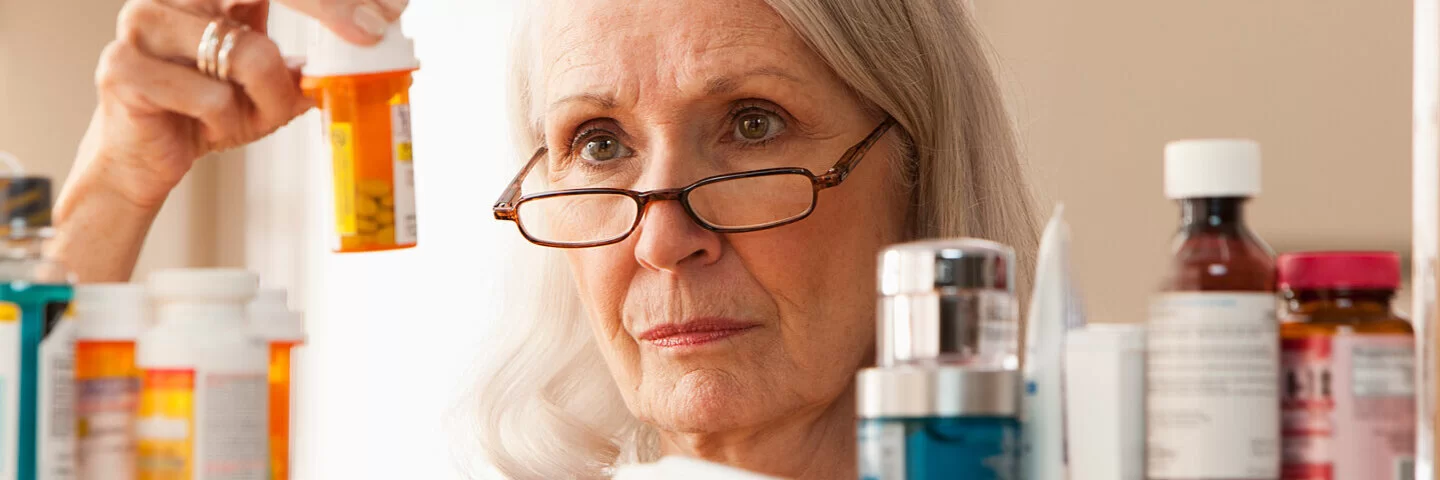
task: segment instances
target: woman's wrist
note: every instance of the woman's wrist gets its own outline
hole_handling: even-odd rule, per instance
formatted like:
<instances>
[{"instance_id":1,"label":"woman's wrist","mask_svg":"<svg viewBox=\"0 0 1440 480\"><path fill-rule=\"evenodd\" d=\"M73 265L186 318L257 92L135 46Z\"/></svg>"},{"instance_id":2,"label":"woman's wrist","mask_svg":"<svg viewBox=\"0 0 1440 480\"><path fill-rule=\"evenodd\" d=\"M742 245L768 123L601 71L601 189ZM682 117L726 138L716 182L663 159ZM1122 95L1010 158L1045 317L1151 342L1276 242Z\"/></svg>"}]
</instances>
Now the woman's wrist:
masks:
<instances>
[{"instance_id":1,"label":"woman's wrist","mask_svg":"<svg viewBox=\"0 0 1440 480\"><path fill-rule=\"evenodd\" d=\"M76 162L77 171L72 174L60 194L53 212L57 235L45 249L50 256L62 262L83 282L123 282L129 279L149 230L169 192L168 188L148 187L152 190L135 189L144 185L127 184L116 181L133 175L115 171L116 165L102 156Z\"/></svg>"}]
</instances>

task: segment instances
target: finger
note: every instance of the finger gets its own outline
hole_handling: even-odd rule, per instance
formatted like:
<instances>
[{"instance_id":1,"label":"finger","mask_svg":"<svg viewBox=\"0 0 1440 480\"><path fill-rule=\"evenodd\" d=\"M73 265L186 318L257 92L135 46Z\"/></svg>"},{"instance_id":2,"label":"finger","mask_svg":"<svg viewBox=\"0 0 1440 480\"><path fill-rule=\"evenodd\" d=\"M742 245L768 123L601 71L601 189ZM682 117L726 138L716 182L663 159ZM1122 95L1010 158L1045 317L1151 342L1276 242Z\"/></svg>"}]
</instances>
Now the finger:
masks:
<instances>
[{"instance_id":1,"label":"finger","mask_svg":"<svg viewBox=\"0 0 1440 480\"><path fill-rule=\"evenodd\" d=\"M117 100L141 114L173 112L198 120L204 128L203 137L210 145L231 143L238 139L250 139L251 130L244 118L244 110L233 86L208 77L195 70L151 57L131 44L118 41L106 46L96 76L96 83L102 97Z\"/></svg>"},{"instance_id":2,"label":"finger","mask_svg":"<svg viewBox=\"0 0 1440 480\"><path fill-rule=\"evenodd\" d=\"M353 43L364 45L374 44L382 38L390 23L396 21L407 5L409 0L278 0L283 4L316 19L342 38Z\"/></svg>"},{"instance_id":3,"label":"finger","mask_svg":"<svg viewBox=\"0 0 1440 480\"><path fill-rule=\"evenodd\" d=\"M186 65L195 65L199 44L210 19L174 6L147 0L130 1L123 7L117 20L117 40L137 46L142 51L152 56Z\"/></svg>"},{"instance_id":4,"label":"finger","mask_svg":"<svg viewBox=\"0 0 1440 480\"><path fill-rule=\"evenodd\" d=\"M288 122L291 118L309 108L310 104L299 88L299 80L282 56L276 44L265 35L253 31L231 30L226 35L234 35L234 44L226 60L229 66L229 79L238 84L253 103L257 113L255 128L267 131ZM140 49L155 57L169 59L186 68L194 69L199 42L211 20L165 4L141 1L127 6L120 19L120 38L138 45Z\"/></svg>"},{"instance_id":5,"label":"finger","mask_svg":"<svg viewBox=\"0 0 1440 480\"><path fill-rule=\"evenodd\" d=\"M256 107L258 127L267 132L284 124L313 105L301 89L298 69L292 68L276 44L266 36L252 31L236 31L231 34L236 35L235 44L228 58L230 80L240 86Z\"/></svg>"}]
</instances>

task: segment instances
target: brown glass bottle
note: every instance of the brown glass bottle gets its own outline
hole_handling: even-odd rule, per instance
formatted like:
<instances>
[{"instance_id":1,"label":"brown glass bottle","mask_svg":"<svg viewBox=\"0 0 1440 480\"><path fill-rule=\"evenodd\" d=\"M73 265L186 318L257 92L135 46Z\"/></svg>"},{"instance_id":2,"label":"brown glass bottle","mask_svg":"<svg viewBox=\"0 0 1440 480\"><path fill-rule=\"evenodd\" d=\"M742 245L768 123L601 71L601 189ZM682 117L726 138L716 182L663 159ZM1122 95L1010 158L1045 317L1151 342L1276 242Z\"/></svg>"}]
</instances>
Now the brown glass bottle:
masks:
<instances>
[{"instance_id":1,"label":"brown glass bottle","mask_svg":"<svg viewBox=\"0 0 1440 480\"><path fill-rule=\"evenodd\" d=\"M1390 305L1400 284L1400 259L1392 252L1315 252L1282 255L1277 266L1282 303L1281 322L1283 378L1284 457L1283 478L1289 480L1315 479L1318 472L1334 478L1391 478L1397 467L1413 458L1415 451L1414 336L1410 323L1393 312Z\"/></svg>"},{"instance_id":2,"label":"brown glass bottle","mask_svg":"<svg viewBox=\"0 0 1440 480\"><path fill-rule=\"evenodd\" d=\"M1279 339L1275 308L1275 266L1272 250L1247 226L1243 213L1244 204L1259 191L1259 147L1253 142L1242 140L1195 140L1170 143L1166 149L1166 194L1180 203L1181 222L1160 290L1151 301L1146 364L1147 479L1156 480L1276 480L1280 478Z\"/></svg>"}]
</instances>

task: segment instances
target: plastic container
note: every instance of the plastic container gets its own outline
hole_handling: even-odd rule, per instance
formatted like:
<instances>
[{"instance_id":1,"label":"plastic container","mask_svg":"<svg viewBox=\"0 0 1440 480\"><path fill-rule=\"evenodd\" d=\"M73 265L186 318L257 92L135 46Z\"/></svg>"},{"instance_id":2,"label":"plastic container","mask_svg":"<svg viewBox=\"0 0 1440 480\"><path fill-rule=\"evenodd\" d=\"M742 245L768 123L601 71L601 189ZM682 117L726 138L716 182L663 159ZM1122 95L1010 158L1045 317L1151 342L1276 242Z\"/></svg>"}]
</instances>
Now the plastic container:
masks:
<instances>
[{"instance_id":1,"label":"plastic container","mask_svg":"<svg viewBox=\"0 0 1440 480\"><path fill-rule=\"evenodd\" d=\"M69 317L72 292L70 273L61 265L43 255L43 247L52 236L50 179L42 177L15 176L0 178L0 383L0 477L27 480L72 477L75 471L74 382L74 323Z\"/></svg>"},{"instance_id":2,"label":"plastic container","mask_svg":"<svg viewBox=\"0 0 1440 480\"><path fill-rule=\"evenodd\" d=\"M1144 417L1135 413L1144 410L1145 393L1144 376L1145 352L1145 330L1142 324L1092 324L1066 333L1064 373L1066 377L1065 422L1068 440L1069 480L1143 480L1145 476L1145 432Z\"/></svg>"},{"instance_id":3,"label":"plastic container","mask_svg":"<svg viewBox=\"0 0 1440 480\"><path fill-rule=\"evenodd\" d=\"M269 354L269 417L268 426L270 438L270 480L287 480L290 475L291 454L294 395L294 387L292 383L292 351L305 341L303 317L300 313L289 310L286 291L279 289L261 289L249 306L248 314L253 331L267 342Z\"/></svg>"},{"instance_id":4,"label":"plastic container","mask_svg":"<svg viewBox=\"0 0 1440 480\"><path fill-rule=\"evenodd\" d=\"M1165 149L1165 192L1181 206L1181 219L1161 292L1152 299L1147 334L1147 478L1154 480L1274 480L1280 478L1279 341L1275 307L1275 272L1272 250L1244 223L1243 204L1260 191L1260 145L1248 140L1217 139L1170 142Z\"/></svg>"},{"instance_id":5,"label":"plastic container","mask_svg":"<svg viewBox=\"0 0 1440 480\"><path fill-rule=\"evenodd\" d=\"M1416 436L1415 341L1410 323L1393 312L1390 306L1400 285L1400 256L1391 252L1306 252L1281 255L1277 261L1279 285L1284 306L1281 316L1283 383L1284 478L1318 478L1395 480L1412 476Z\"/></svg>"},{"instance_id":6,"label":"plastic container","mask_svg":"<svg viewBox=\"0 0 1440 480\"><path fill-rule=\"evenodd\" d=\"M143 284L82 284L75 288L76 372L77 456L78 478L85 480L117 480L134 479L136 475L135 440L136 411L140 392L140 371L136 362L136 340L153 321L149 301Z\"/></svg>"},{"instance_id":7,"label":"plastic container","mask_svg":"<svg viewBox=\"0 0 1440 480\"><path fill-rule=\"evenodd\" d=\"M368 47L352 45L324 28L319 28L303 69L302 89L318 103L323 115L323 127L329 148L333 175L334 236L331 250L338 252L360 252L407 248L417 245L417 229L409 98L411 73L419 68L412 41L405 37L398 23L391 26L379 44Z\"/></svg>"},{"instance_id":8,"label":"plastic container","mask_svg":"<svg viewBox=\"0 0 1440 480\"><path fill-rule=\"evenodd\" d=\"M258 284L256 276L245 271L185 269L158 271L149 278L148 289L156 304L157 324L138 339L137 360L143 374L137 433L140 478L191 480L264 480L269 476L268 452L268 349L265 341L254 334L246 320L245 305L254 297Z\"/></svg>"},{"instance_id":9,"label":"plastic container","mask_svg":"<svg viewBox=\"0 0 1440 480\"><path fill-rule=\"evenodd\" d=\"M1020 427L1019 418L1020 375L1018 371L1018 314L1014 294L1014 252L1008 246L979 239L948 239L907 243L886 247L879 256L879 321L877 339L877 367L860 370L856 380L859 476L863 480L922 480L960 478L979 480L1011 480L1019 478Z\"/></svg>"},{"instance_id":10,"label":"plastic container","mask_svg":"<svg viewBox=\"0 0 1440 480\"><path fill-rule=\"evenodd\" d=\"M1064 209L1061 205L1056 208L1042 235L1038 252L1036 272L1026 324L1025 359L1022 369L1025 390L1021 400L1022 410L1023 442L1021 471L1024 478L1064 478L1066 469L1064 400L1063 351L1067 331L1084 326L1086 320L1077 289L1072 278L1069 225L1064 221Z\"/></svg>"}]
</instances>

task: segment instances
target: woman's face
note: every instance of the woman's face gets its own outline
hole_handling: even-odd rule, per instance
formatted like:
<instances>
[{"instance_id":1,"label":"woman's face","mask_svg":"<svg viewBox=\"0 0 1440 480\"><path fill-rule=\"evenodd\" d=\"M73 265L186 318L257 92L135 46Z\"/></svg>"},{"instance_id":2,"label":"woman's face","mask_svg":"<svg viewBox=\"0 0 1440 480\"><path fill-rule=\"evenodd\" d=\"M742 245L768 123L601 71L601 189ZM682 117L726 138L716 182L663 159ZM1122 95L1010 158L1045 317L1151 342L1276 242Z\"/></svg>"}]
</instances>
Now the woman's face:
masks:
<instances>
[{"instance_id":1,"label":"woman's face","mask_svg":"<svg viewBox=\"0 0 1440 480\"><path fill-rule=\"evenodd\" d=\"M777 418L825 409L847 392L855 372L871 359L873 351L876 253L883 245L901 240L907 199L892 163L897 141L887 134L842 186L821 191L814 212L804 221L757 232L718 235L695 224L676 200L651 203L633 234L617 245L566 251L601 349L629 408L641 419L666 431L704 433L762 425ZM707 176L768 167L802 167L821 173L884 119L863 104L782 19L761 0L559 0L553 3L545 33L538 101L550 160L536 172L548 177L553 187L606 186L643 190L682 187ZM765 202L765 192L756 191L752 201Z\"/></svg>"}]
</instances>

